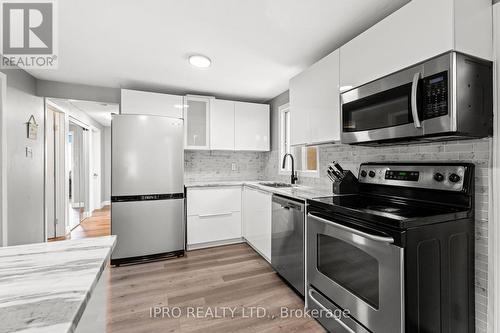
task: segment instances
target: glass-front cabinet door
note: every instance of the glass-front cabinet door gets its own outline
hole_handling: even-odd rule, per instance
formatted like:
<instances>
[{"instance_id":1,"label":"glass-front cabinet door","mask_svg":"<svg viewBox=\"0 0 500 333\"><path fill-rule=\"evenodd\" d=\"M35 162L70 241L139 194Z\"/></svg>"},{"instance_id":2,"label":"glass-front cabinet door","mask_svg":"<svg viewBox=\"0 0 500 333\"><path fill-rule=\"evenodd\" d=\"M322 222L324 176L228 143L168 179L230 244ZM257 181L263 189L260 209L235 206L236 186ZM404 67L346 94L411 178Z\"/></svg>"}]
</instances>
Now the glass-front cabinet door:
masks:
<instances>
[{"instance_id":1,"label":"glass-front cabinet door","mask_svg":"<svg viewBox=\"0 0 500 333\"><path fill-rule=\"evenodd\" d=\"M184 111L185 133L185 149L200 150L209 150L209 121L211 98L209 97L185 95Z\"/></svg>"}]
</instances>

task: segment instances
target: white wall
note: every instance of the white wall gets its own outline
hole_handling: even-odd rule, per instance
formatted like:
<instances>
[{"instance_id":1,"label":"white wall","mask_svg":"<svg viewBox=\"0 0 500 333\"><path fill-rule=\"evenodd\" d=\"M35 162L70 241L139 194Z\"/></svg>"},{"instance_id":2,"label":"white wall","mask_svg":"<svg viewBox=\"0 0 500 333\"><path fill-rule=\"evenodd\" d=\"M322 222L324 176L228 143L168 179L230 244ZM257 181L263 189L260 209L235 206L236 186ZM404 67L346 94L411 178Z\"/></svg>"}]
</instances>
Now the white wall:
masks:
<instances>
[{"instance_id":1,"label":"white wall","mask_svg":"<svg viewBox=\"0 0 500 333\"><path fill-rule=\"evenodd\" d=\"M91 101L113 103L120 103L120 89L118 88L101 87L63 82L59 82L43 80L37 80L36 85L36 94L39 96L54 98L73 99Z\"/></svg>"},{"instance_id":2,"label":"white wall","mask_svg":"<svg viewBox=\"0 0 500 333\"><path fill-rule=\"evenodd\" d=\"M44 210L44 101L42 97L35 96L36 79L24 71L17 69L2 70L7 76L6 111L4 117L6 127L7 161L7 245L13 245L45 241ZM36 140L27 139L26 123L32 114L38 123L38 136ZM32 157L26 157L25 147L32 148Z\"/></svg>"}]
</instances>

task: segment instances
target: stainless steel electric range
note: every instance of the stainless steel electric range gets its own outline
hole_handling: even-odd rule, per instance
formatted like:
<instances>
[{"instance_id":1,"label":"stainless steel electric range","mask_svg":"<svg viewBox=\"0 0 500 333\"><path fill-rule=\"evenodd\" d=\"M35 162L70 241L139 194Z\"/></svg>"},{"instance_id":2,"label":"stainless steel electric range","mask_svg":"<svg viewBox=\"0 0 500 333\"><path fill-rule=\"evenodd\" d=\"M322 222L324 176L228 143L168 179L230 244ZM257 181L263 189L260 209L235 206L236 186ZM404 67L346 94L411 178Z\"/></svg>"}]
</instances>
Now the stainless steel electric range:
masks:
<instances>
[{"instance_id":1,"label":"stainless steel electric range","mask_svg":"<svg viewBox=\"0 0 500 333\"><path fill-rule=\"evenodd\" d=\"M359 194L318 198L308 201L307 235L306 239L307 279L306 305L311 310L315 309L320 315L316 317L327 330L337 333L348 332L396 333L407 332L474 332L474 165L465 163L368 163L360 165L359 178Z\"/></svg>"}]
</instances>

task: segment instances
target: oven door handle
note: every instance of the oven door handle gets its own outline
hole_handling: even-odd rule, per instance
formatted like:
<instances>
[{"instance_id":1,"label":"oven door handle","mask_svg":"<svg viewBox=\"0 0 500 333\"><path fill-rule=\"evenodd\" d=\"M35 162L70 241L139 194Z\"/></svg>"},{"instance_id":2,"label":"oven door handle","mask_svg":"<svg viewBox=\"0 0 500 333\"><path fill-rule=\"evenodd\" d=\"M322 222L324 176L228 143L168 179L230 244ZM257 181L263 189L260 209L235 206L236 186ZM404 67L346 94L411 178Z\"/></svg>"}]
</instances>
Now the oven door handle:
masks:
<instances>
[{"instance_id":1,"label":"oven door handle","mask_svg":"<svg viewBox=\"0 0 500 333\"><path fill-rule=\"evenodd\" d=\"M375 235L370 234L356 229L345 226L344 225L333 222L309 213L309 216L322 222L330 225L336 228L361 236L374 241L387 243L391 244L394 243L394 239L391 237L387 237Z\"/></svg>"},{"instance_id":2,"label":"oven door handle","mask_svg":"<svg viewBox=\"0 0 500 333\"><path fill-rule=\"evenodd\" d=\"M420 72L418 72L414 74L413 79L411 93L411 110L415 128L421 128L421 124L418 113L417 96L418 84L421 75Z\"/></svg>"},{"instance_id":3,"label":"oven door handle","mask_svg":"<svg viewBox=\"0 0 500 333\"><path fill-rule=\"evenodd\" d=\"M309 289L308 294L310 299L314 301L322 310L328 313L330 313L334 320L338 322L342 327L350 333L356 333L355 331L351 329L348 325L341 321L331 310L327 308L322 304L312 295L314 291L311 289Z\"/></svg>"}]
</instances>

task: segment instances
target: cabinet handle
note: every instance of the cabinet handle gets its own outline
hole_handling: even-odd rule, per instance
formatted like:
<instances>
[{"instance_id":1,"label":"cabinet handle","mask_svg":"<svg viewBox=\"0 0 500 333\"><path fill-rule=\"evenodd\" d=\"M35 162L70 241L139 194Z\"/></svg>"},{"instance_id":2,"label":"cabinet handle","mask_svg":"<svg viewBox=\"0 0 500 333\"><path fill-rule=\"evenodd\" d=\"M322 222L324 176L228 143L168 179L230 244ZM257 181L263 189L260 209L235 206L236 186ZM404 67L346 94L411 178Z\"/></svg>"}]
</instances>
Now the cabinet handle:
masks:
<instances>
[{"instance_id":1,"label":"cabinet handle","mask_svg":"<svg viewBox=\"0 0 500 333\"><path fill-rule=\"evenodd\" d=\"M199 218L203 218L214 217L219 216L232 215L232 212L224 212L220 213L208 214L199 215L198 214Z\"/></svg>"}]
</instances>

